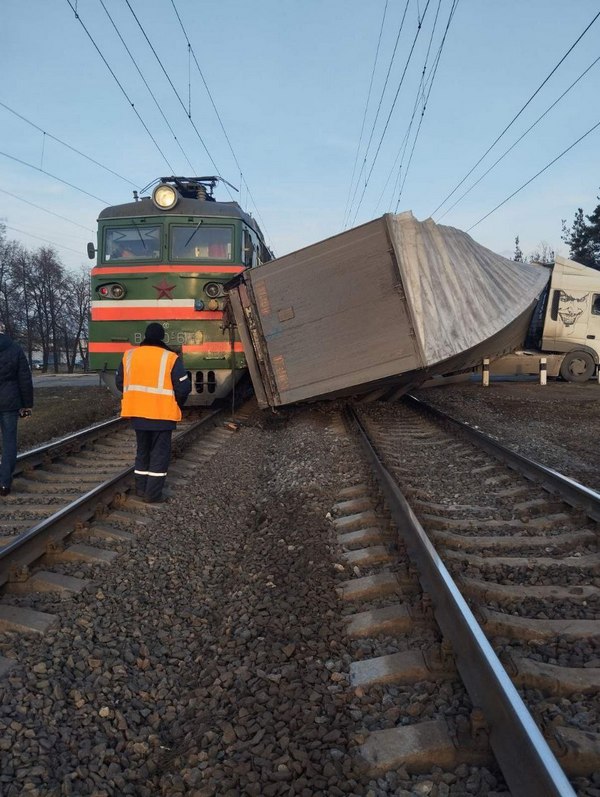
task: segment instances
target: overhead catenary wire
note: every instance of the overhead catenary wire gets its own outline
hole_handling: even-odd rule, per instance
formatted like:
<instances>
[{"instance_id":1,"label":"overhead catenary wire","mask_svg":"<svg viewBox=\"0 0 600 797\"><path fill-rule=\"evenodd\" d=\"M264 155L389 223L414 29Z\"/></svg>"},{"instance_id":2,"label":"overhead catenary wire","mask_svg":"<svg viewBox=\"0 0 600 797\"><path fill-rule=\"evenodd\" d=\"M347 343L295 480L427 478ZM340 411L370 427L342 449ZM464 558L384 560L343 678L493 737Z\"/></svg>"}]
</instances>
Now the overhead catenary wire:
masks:
<instances>
[{"instance_id":1,"label":"overhead catenary wire","mask_svg":"<svg viewBox=\"0 0 600 797\"><path fill-rule=\"evenodd\" d=\"M358 142L356 149L354 162L342 222L343 228L348 211L357 165L365 127L368 110L371 96L375 73L379 55L381 42L386 16L389 0L386 0L383 13L376 49L367 95Z\"/></svg>"},{"instance_id":2,"label":"overhead catenary wire","mask_svg":"<svg viewBox=\"0 0 600 797\"><path fill-rule=\"evenodd\" d=\"M427 107L441 58L442 53L449 29L455 13L459 0L453 0L453 2L443 36L434 63L430 77L426 95L424 99L423 105L417 129L407 164L402 180L395 208L396 213L399 207L402 195L417 143Z\"/></svg>"},{"instance_id":3,"label":"overhead catenary wire","mask_svg":"<svg viewBox=\"0 0 600 797\"><path fill-rule=\"evenodd\" d=\"M70 251L75 253L81 255L80 251L74 249L70 247L64 245L39 236L24 230L8 225L4 224L5 228L21 234L26 235L56 247Z\"/></svg>"},{"instance_id":4,"label":"overhead catenary wire","mask_svg":"<svg viewBox=\"0 0 600 797\"><path fill-rule=\"evenodd\" d=\"M532 123L510 147L506 149L503 153L453 204L439 217L438 222L442 219L488 175L517 145L574 87L600 60L600 55L586 68L556 100Z\"/></svg>"},{"instance_id":5,"label":"overhead catenary wire","mask_svg":"<svg viewBox=\"0 0 600 797\"><path fill-rule=\"evenodd\" d=\"M515 196L549 168L584 139L600 126L600 121L599 121L589 129L581 136L532 177L524 183L515 191L509 196L501 202L494 208L467 229L467 233L491 215Z\"/></svg>"},{"instance_id":6,"label":"overhead catenary wire","mask_svg":"<svg viewBox=\"0 0 600 797\"><path fill-rule=\"evenodd\" d=\"M368 174L364 184L362 194L358 203L352 222L354 225L369 183L391 119L409 65L418 39L422 28L423 22L427 13L431 0L427 0L423 14L419 18L416 31L395 96L393 101L382 133Z\"/></svg>"},{"instance_id":7,"label":"overhead catenary wire","mask_svg":"<svg viewBox=\"0 0 600 797\"><path fill-rule=\"evenodd\" d=\"M107 200L101 198L53 174L43 169L7 153L0 151L0 155L40 172L92 198L99 201L105 205L110 205L111 203Z\"/></svg>"},{"instance_id":8,"label":"overhead catenary wire","mask_svg":"<svg viewBox=\"0 0 600 797\"><path fill-rule=\"evenodd\" d=\"M137 62L125 41L118 27L115 23L103 0L99 0L100 3L132 62L135 68L147 89L158 110L166 124L182 154L194 173L195 169L177 136L173 128L150 86L143 74Z\"/></svg>"},{"instance_id":9,"label":"overhead catenary wire","mask_svg":"<svg viewBox=\"0 0 600 797\"><path fill-rule=\"evenodd\" d=\"M4 103L0 101L0 106L43 134L44 136L53 140L87 160L122 180L137 188L140 184L131 180L108 167L59 138L53 135L15 110Z\"/></svg>"},{"instance_id":10,"label":"overhead catenary wire","mask_svg":"<svg viewBox=\"0 0 600 797\"><path fill-rule=\"evenodd\" d=\"M0 192L8 195L37 209L47 213L68 222L85 230L94 233L95 231L76 222L69 218L56 213L55 212L34 203L26 199L4 189L0 188Z\"/></svg>"},{"instance_id":11,"label":"overhead catenary wire","mask_svg":"<svg viewBox=\"0 0 600 797\"><path fill-rule=\"evenodd\" d=\"M521 108L470 170L444 199L430 215L433 217L454 194L458 189L468 178L484 159L508 130L520 116L550 79L600 16L600 10L564 54L538 87Z\"/></svg>"},{"instance_id":12,"label":"overhead catenary wire","mask_svg":"<svg viewBox=\"0 0 600 797\"><path fill-rule=\"evenodd\" d=\"M388 172L388 176L383 187L375 207L374 214L375 216L398 163L400 161L398 172L393 191L393 195L395 195L402 170L403 161L412 128L420 100L424 97L424 90L428 80L426 77L427 67L439 16L442 0L438 0L438 4L422 69L419 84L416 91L412 114L405 134L391 168Z\"/></svg>"},{"instance_id":13,"label":"overhead catenary wire","mask_svg":"<svg viewBox=\"0 0 600 797\"><path fill-rule=\"evenodd\" d=\"M393 192L395 194L402 170L403 161L419 102L422 97L426 83L425 77L431 48L436 28L442 0L438 0L438 4L429 42L426 53L419 83L416 92L415 99L411 116L408 126L394 161L393 166L389 169L387 178L375 207L374 215L376 215L393 173L400 160L400 164Z\"/></svg>"},{"instance_id":14,"label":"overhead catenary wire","mask_svg":"<svg viewBox=\"0 0 600 797\"><path fill-rule=\"evenodd\" d=\"M220 174L219 169L202 136L191 116L186 108L185 104L175 86L156 50L149 38L144 28L129 1L130 0L124 0L136 22L140 30L163 72L167 80L185 113L206 153L209 159L216 170L216 174ZM232 200L235 200L227 184L226 188Z\"/></svg>"},{"instance_id":15,"label":"overhead catenary wire","mask_svg":"<svg viewBox=\"0 0 600 797\"><path fill-rule=\"evenodd\" d=\"M348 227L349 220L360 183L361 178L365 170L368 156L387 87L391 71L395 58L399 42L408 10L411 0L406 0L406 2L391 57L390 58L386 75L380 95L378 104L374 119L372 123L369 138L366 146L364 155L354 188L346 217L344 218L343 227Z\"/></svg>"},{"instance_id":16,"label":"overhead catenary wire","mask_svg":"<svg viewBox=\"0 0 600 797\"><path fill-rule=\"evenodd\" d=\"M267 234L265 225L251 191L243 175L243 171L226 130L220 114L217 107L188 35L180 15L174 1L175 0L171 0L172 5L175 13L188 46L188 52L191 56L195 64L211 103L228 146L240 175L240 193L242 188L242 183L246 188L246 190L252 204L256 211L257 217L260 221L266 238ZM188 86L189 93L188 114L191 118L191 82ZM240 204L241 202L241 193L240 195Z\"/></svg>"},{"instance_id":17,"label":"overhead catenary wire","mask_svg":"<svg viewBox=\"0 0 600 797\"><path fill-rule=\"evenodd\" d=\"M132 101L102 52L80 17L76 8L70 0L66 0L73 12L76 19L80 24L115 81L124 96L164 160L171 172L174 173L174 170L172 166L145 122L136 108L134 102Z\"/></svg>"}]
</instances>

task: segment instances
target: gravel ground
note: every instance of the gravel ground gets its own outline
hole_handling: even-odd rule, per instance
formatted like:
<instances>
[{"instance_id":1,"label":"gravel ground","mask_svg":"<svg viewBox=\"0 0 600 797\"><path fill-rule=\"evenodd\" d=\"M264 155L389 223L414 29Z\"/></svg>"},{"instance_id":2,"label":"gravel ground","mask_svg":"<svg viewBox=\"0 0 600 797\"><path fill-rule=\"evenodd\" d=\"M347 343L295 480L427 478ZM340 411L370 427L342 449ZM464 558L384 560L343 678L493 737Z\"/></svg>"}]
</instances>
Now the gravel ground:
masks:
<instances>
[{"instance_id":1,"label":"gravel ground","mask_svg":"<svg viewBox=\"0 0 600 797\"><path fill-rule=\"evenodd\" d=\"M136 526L139 542L111 568L77 568L78 575L91 575L97 585L91 593L60 602L55 595L9 596L8 601L60 613L61 629L40 640L5 634L2 654L17 658L23 665L1 686L0 727L2 757L0 794L41 794L267 794L289 793L289 780L325 795L331 781L347 784L340 793L352 792L358 785L349 753L355 721L337 710L345 688L340 659L342 627L333 586L335 578L328 545L332 530L326 516L340 487L353 479L353 464L341 453L344 446L333 433L323 433L326 416L318 416L312 429L287 418L269 419L266 433L258 426L244 428L207 467L193 490L182 491L145 526Z\"/></svg>"},{"instance_id":2,"label":"gravel ground","mask_svg":"<svg viewBox=\"0 0 600 797\"><path fill-rule=\"evenodd\" d=\"M136 532L136 545L120 545L123 554L112 567L68 565L64 572L94 579L94 587L83 595L61 600L54 593L7 597L8 601L59 614L61 627L41 639L3 634L0 653L21 663L0 685L0 796L133 795L152 797L156 795L338 795L491 795L503 793L497 774L465 766L452 773L435 772L411 779L403 769L373 782L356 767L355 749L369 729L469 710L450 685L421 684L413 690L349 690L346 676L351 660L394 648L391 640L351 642L344 637L343 614L334 587L346 576L333 567L337 555L329 514L341 488L364 480L363 466L353 446L329 426L337 408L332 404L278 414L256 413L225 445L209 465L199 467L199 480L154 511L145 526L134 516L125 527Z\"/></svg>"},{"instance_id":3,"label":"gravel ground","mask_svg":"<svg viewBox=\"0 0 600 797\"><path fill-rule=\"evenodd\" d=\"M344 634L343 612L334 587L351 574L340 572L330 513L341 488L364 480L364 470L353 445L331 425L335 406L272 415L257 412L228 440L209 464L201 466L193 488L178 489L166 505L148 511L147 523L139 510L123 526L136 532L136 544L121 544L122 556L110 567L68 564L68 573L93 579L93 587L85 593L65 600L52 593L6 596L5 601L59 614L61 627L40 639L4 633L0 653L20 663L0 684L0 793L2 797L79 795L152 797L184 794L193 797L263 795L399 797L503 794L501 778L484 768L462 767L410 777L403 769L374 781L363 773L354 754L370 729L470 711L463 693L449 684L373 690L349 689L347 678L350 662L380 648L365 640L352 642Z\"/></svg>"},{"instance_id":4,"label":"gravel ground","mask_svg":"<svg viewBox=\"0 0 600 797\"><path fill-rule=\"evenodd\" d=\"M600 490L600 470L598 466L598 449L597 432L600 427L600 385L591 382L582 385L552 380L545 386L530 382L493 382L488 389L473 383L449 385L419 391L415 395L461 420L466 421L522 454L575 479L596 490Z\"/></svg>"},{"instance_id":5,"label":"gravel ground","mask_svg":"<svg viewBox=\"0 0 600 797\"><path fill-rule=\"evenodd\" d=\"M55 387L35 390L33 414L30 418L20 420L18 428L18 449L22 452L93 424L116 416L119 411L119 402L103 387L75 387Z\"/></svg>"}]
</instances>

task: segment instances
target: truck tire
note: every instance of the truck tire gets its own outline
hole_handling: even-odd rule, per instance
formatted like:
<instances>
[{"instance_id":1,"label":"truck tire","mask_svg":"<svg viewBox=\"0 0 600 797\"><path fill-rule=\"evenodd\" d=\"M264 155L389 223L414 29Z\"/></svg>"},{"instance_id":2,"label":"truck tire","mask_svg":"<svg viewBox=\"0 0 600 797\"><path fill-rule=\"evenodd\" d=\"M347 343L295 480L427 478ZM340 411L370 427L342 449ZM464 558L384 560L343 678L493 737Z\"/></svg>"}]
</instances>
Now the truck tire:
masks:
<instances>
[{"instance_id":1,"label":"truck tire","mask_svg":"<svg viewBox=\"0 0 600 797\"><path fill-rule=\"evenodd\" d=\"M574 382L586 382L592 377L595 371L595 363L593 358L588 352L575 350L566 354L561 364L560 371L561 377L567 381Z\"/></svg>"}]
</instances>

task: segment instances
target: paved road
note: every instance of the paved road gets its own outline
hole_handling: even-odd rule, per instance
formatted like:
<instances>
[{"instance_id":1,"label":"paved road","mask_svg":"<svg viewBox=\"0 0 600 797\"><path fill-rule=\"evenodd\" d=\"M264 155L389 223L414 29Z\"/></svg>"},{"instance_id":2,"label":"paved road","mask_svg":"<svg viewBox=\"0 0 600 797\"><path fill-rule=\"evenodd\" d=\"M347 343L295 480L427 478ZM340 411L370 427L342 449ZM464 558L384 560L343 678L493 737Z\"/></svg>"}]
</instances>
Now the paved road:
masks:
<instances>
[{"instance_id":1,"label":"paved road","mask_svg":"<svg viewBox=\"0 0 600 797\"><path fill-rule=\"evenodd\" d=\"M61 387L71 387L96 386L100 384L99 379L99 375L94 373L92 374L79 373L69 374L39 374L33 373L34 389L39 389Z\"/></svg>"}]
</instances>

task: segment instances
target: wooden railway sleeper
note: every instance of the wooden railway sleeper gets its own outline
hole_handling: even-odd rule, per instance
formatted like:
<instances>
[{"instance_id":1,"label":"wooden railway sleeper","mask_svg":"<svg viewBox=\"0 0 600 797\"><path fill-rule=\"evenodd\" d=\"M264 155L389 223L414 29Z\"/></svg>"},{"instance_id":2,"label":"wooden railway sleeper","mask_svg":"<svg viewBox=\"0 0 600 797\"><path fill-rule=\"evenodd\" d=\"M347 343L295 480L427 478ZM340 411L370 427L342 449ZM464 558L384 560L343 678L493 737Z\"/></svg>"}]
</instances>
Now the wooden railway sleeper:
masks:
<instances>
[{"instance_id":1,"label":"wooden railway sleeper","mask_svg":"<svg viewBox=\"0 0 600 797\"><path fill-rule=\"evenodd\" d=\"M571 776L588 777L600 771L600 735L590 732L570 727L561 727L551 726L544 729L544 736L564 771Z\"/></svg>"},{"instance_id":2,"label":"wooden railway sleeper","mask_svg":"<svg viewBox=\"0 0 600 797\"><path fill-rule=\"evenodd\" d=\"M538 661L513 653L504 652L500 657L501 662L516 685L521 688L536 689L548 695L555 696L562 696L574 694L597 694L600 681L600 668L594 667L567 667Z\"/></svg>"},{"instance_id":3,"label":"wooden railway sleeper","mask_svg":"<svg viewBox=\"0 0 600 797\"><path fill-rule=\"evenodd\" d=\"M468 731L463 739L452 733L444 720L430 720L408 725L372 732L357 752L366 770L373 776L379 776L392 769L403 767L410 773L428 773L435 767L451 770L462 764L473 766L489 766L494 759L489 748L483 749L477 744L473 744Z\"/></svg>"}]
</instances>

